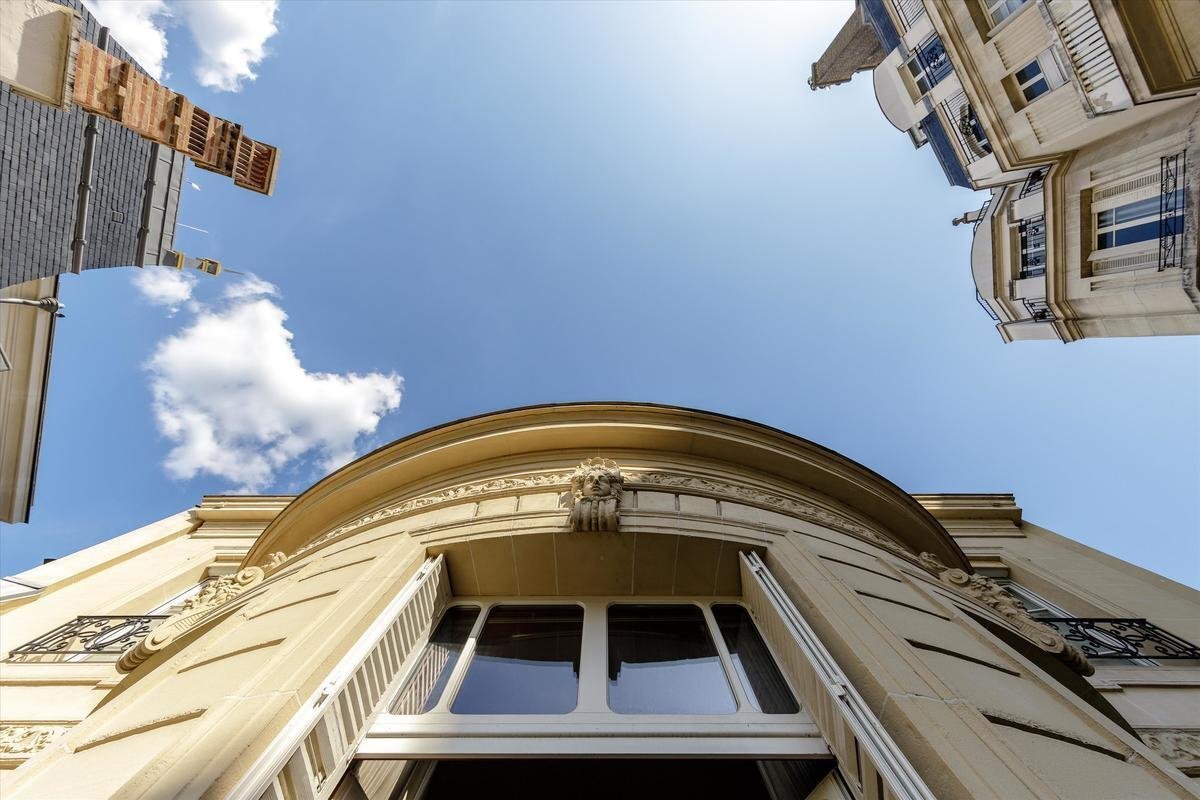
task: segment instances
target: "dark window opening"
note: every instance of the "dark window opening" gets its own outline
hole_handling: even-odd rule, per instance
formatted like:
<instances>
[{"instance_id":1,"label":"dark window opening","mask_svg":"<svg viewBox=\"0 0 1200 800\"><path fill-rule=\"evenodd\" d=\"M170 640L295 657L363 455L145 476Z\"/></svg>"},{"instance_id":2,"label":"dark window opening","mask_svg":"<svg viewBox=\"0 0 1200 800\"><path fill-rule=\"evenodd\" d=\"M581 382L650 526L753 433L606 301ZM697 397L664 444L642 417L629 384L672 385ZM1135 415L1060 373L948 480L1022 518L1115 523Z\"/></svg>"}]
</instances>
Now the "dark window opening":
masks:
<instances>
[{"instance_id":1,"label":"dark window opening","mask_svg":"<svg viewBox=\"0 0 1200 800\"><path fill-rule=\"evenodd\" d=\"M583 609L573 605L548 605L544 606L497 606L490 611L476 643L476 649L461 686L452 704L451 712L461 714L561 714L571 712L577 706L583 619Z\"/></svg>"}]
</instances>

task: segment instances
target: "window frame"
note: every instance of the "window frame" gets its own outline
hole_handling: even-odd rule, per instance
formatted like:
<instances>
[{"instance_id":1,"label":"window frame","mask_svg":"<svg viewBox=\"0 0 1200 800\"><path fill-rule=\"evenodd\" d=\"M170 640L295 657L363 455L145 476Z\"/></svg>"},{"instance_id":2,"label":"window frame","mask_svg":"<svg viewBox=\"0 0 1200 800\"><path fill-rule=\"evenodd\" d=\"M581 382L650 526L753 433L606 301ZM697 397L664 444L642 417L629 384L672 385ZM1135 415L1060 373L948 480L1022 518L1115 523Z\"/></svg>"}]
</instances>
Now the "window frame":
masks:
<instances>
[{"instance_id":1,"label":"window frame","mask_svg":"<svg viewBox=\"0 0 1200 800\"><path fill-rule=\"evenodd\" d=\"M481 608L461 653L437 702L424 714L405 715L382 712L374 728L388 737L393 750L400 739L405 757L428 759L451 757L549 756L600 755L607 757L678 757L712 756L756 758L829 758L829 750L777 652L771 646L752 610L740 596L630 596L581 597L455 596L444 609L465 605ZM608 610L611 605L691 605L699 607L736 703L736 711L722 714L635 714L614 712L607 705ZM518 606L575 605L584 609L577 702L574 711L558 714L455 714L451 709L475 655L476 641L491 610L500 605ZM767 714L755 709L733 663L711 608L718 604L736 604L746 609L799 708L795 713ZM389 710L404 689L398 688L381 706ZM397 684L401 688L409 681L407 676Z\"/></svg>"},{"instance_id":2,"label":"window frame","mask_svg":"<svg viewBox=\"0 0 1200 800\"><path fill-rule=\"evenodd\" d=\"M999 27L1020 13L1033 4L1030 0L1021 0L1020 5L1009 11L1003 16L997 19L994 12L999 8L1006 7L1011 0L979 0L983 8L984 13L991 26L991 31L993 35Z\"/></svg>"},{"instance_id":3,"label":"window frame","mask_svg":"<svg viewBox=\"0 0 1200 800\"><path fill-rule=\"evenodd\" d=\"M1047 49L1036 56L1030 61L1014 70L1005 77L1003 81L1007 93L1015 111L1019 111L1048 96L1067 83L1067 79L1051 50ZM1025 92L1039 82L1045 83L1045 89L1031 97ZM1035 66L1039 72L1035 75L1023 81L1017 75Z\"/></svg>"}]
</instances>

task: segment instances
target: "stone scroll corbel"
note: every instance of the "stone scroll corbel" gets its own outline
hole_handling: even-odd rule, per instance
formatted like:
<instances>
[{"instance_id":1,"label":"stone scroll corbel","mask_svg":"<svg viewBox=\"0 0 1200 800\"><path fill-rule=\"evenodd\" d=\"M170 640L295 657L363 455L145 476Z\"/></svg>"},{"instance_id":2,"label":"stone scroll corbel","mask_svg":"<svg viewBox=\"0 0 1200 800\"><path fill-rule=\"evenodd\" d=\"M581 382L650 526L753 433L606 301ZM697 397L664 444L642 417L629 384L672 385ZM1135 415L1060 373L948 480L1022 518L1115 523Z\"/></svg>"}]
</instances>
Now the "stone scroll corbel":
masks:
<instances>
[{"instance_id":1,"label":"stone scroll corbel","mask_svg":"<svg viewBox=\"0 0 1200 800\"><path fill-rule=\"evenodd\" d=\"M944 583L955 588L1002 617L1021 634L1043 650L1055 656L1079 674L1086 676L1094 674L1095 669L1082 652L1068 641L1054 628L1031 617L1019 600L990 578L977 574L968 573L961 569L947 567L935 554L924 552L919 555L920 563Z\"/></svg>"},{"instance_id":2,"label":"stone scroll corbel","mask_svg":"<svg viewBox=\"0 0 1200 800\"><path fill-rule=\"evenodd\" d=\"M570 530L575 531L617 531L619 527L619 510L623 489L623 478L619 467L612 459L592 458L581 463L571 477L571 508L569 516Z\"/></svg>"},{"instance_id":3,"label":"stone scroll corbel","mask_svg":"<svg viewBox=\"0 0 1200 800\"><path fill-rule=\"evenodd\" d=\"M232 575L223 576L207 584L194 596L184 602L180 611L153 629L138 643L123 653L117 663L118 672L128 673L186 633L210 618L227 603L263 581L286 561L286 555L280 551L270 555L264 565L247 567Z\"/></svg>"}]
</instances>

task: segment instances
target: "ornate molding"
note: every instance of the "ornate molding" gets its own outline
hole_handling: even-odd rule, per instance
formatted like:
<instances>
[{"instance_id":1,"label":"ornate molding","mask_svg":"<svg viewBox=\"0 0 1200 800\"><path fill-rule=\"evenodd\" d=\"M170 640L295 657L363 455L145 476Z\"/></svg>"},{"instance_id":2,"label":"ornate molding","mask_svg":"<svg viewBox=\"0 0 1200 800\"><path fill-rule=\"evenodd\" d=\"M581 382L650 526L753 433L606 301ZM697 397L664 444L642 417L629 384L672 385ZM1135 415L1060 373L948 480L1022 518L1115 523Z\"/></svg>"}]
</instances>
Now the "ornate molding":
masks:
<instances>
[{"instance_id":1,"label":"ornate molding","mask_svg":"<svg viewBox=\"0 0 1200 800\"><path fill-rule=\"evenodd\" d=\"M1138 733L1145 742L1171 764L1193 776L1200 774L1200 728L1157 728L1153 729L1137 729Z\"/></svg>"},{"instance_id":2,"label":"ornate molding","mask_svg":"<svg viewBox=\"0 0 1200 800\"><path fill-rule=\"evenodd\" d=\"M746 485L662 471L620 471L624 489L644 487L697 493L761 506L857 537L916 564L916 556L897 542L847 517L817 505ZM436 492L411 498L358 517L320 536L296 550L292 557L300 556L344 535L367 526L435 506L497 494L511 494L533 489L557 489L566 492L571 490L576 471L558 470L460 485Z\"/></svg>"},{"instance_id":3,"label":"ornate molding","mask_svg":"<svg viewBox=\"0 0 1200 800\"><path fill-rule=\"evenodd\" d=\"M619 526L619 510L623 489L623 480L620 468L616 462L609 459L593 458L583 461L571 476L571 489L572 503L569 515L569 523L571 531L617 531Z\"/></svg>"},{"instance_id":4,"label":"ornate molding","mask_svg":"<svg viewBox=\"0 0 1200 800\"><path fill-rule=\"evenodd\" d=\"M24 722L0 724L0 757L27 757L44 749L49 743L69 730L69 726L53 723Z\"/></svg>"},{"instance_id":5,"label":"ornate molding","mask_svg":"<svg viewBox=\"0 0 1200 800\"><path fill-rule=\"evenodd\" d=\"M970 574L961 569L947 567L937 556L924 551L919 557L921 565L938 577L941 582L958 590L973 601L999 615L1024 636L1045 651L1054 655L1077 672L1085 676L1094 674L1094 668L1083 653L1070 643L1054 628L1032 618L1021 602L990 578L977 574Z\"/></svg>"},{"instance_id":6,"label":"ornate molding","mask_svg":"<svg viewBox=\"0 0 1200 800\"><path fill-rule=\"evenodd\" d=\"M512 492L535 488L567 488L570 484L572 473L568 471L558 471L511 478L495 479L479 483L461 485L437 492L412 498L367 514L326 533L298 549L292 556L298 556L344 534L389 518L400 516L433 506L491 494Z\"/></svg>"},{"instance_id":7,"label":"ornate molding","mask_svg":"<svg viewBox=\"0 0 1200 800\"><path fill-rule=\"evenodd\" d=\"M263 581L288 559L281 551L272 554L262 566L247 567L232 575L223 576L205 585L197 595L185 601L180 611L156 627L136 645L126 650L117 663L118 672L128 673L188 631L205 622L229 602Z\"/></svg>"},{"instance_id":8,"label":"ornate molding","mask_svg":"<svg viewBox=\"0 0 1200 800\"><path fill-rule=\"evenodd\" d=\"M762 506L867 540L909 560L914 560L914 555L896 542L869 528L844 516L819 506L748 486L665 472L632 472L625 475L626 485L642 485L689 491L720 497L729 497L754 505Z\"/></svg>"}]
</instances>

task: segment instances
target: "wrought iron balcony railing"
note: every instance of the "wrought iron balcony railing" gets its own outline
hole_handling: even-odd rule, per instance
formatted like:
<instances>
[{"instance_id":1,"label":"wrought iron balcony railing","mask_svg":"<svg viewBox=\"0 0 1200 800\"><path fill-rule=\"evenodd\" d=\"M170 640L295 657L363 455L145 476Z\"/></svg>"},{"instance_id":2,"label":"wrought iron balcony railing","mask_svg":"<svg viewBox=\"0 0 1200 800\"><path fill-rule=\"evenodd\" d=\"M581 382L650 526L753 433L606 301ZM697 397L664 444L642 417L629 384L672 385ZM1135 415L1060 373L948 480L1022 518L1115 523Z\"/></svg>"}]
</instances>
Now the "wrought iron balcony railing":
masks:
<instances>
[{"instance_id":1,"label":"wrought iron balcony railing","mask_svg":"<svg viewBox=\"0 0 1200 800\"><path fill-rule=\"evenodd\" d=\"M992 148L980 122L964 91L960 91L940 103L954 133L966 163L970 164L992 153Z\"/></svg>"},{"instance_id":2,"label":"wrought iron balcony railing","mask_svg":"<svg viewBox=\"0 0 1200 800\"><path fill-rule=\"evenodd\" d=\"M993 321L1000 322L999 316L991 307L982 296L980 292L976 290L975 295L976 301L985 311Z\"/></svg>"},{"instance_id":3,"label":"wrought iron balcony railing","mask_svg":"<svg viewBox=\"0 0 1200 800\"><path fill-rule=\"evenodd\" d=\"M77 660L71 657L96 656L116 658L139 641L168 615L109 616L81 616L11 651L10 658L21 661L50 660L55 656L64 657L60 660Z\"/></svg>"},{"instance_id":4,"label":"wrought iron balcony railing","mask_svg":"<svg viewBox=\"0 0 1200 800\"><path fill-rule=\"evenodd\" d=\"M1120 658L1125 659L1200 659L1200 647L1160 628L1144 619L1051 617L1038 619L1057 629L1067 641L1075 645L1090 659Z\"/></svg>"},{"instance_id":5,"label":"wrought iron balcony railing","mask_svg":"<svg viewBox=\"0 0 1200 800\"><path fill-rule=\"evenodd\" d=\"M1044 180L1049 168L1047 167L1041 167L1029 173L1018 195L1018 199L1023 198L1032 194L1041 192L1043 188Z\"/></svg>"},{"instance_id":6,"label":"wrought iron balcony railing","mask_svg":"<svg viewBox=\"0 0 1200 800\"><path fill-rule=\"evenodd\" d=\"M1030 320L1037 322L1042 322L1049 321L1054 319L1054 314L1047 302L1044 298L1021 298L1021 302L1026 310L1030 315Z\"/></svg>"},{"instance_id":7,"label":"wrought iron balcony railing","mask_svg":"<svg viewBox=\"0 0 1200 800\"><path fill-rule=\"evenodd\" d=\"M1182 243L1186 214L1186 191L1179 191L1185 187L1186 169L1186 150L1179 153L1161 158L1160 167L1159 250L1158 270L1162 271L1168 268L1180 266L1182 261Z\"/></svg>"}]
</instances>

